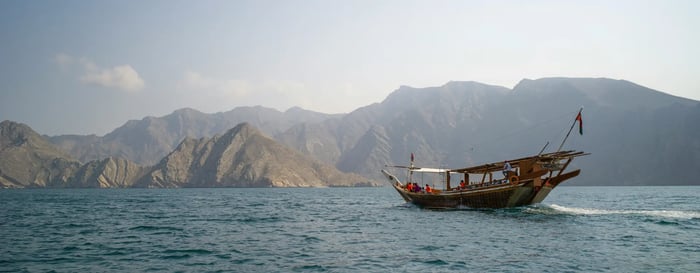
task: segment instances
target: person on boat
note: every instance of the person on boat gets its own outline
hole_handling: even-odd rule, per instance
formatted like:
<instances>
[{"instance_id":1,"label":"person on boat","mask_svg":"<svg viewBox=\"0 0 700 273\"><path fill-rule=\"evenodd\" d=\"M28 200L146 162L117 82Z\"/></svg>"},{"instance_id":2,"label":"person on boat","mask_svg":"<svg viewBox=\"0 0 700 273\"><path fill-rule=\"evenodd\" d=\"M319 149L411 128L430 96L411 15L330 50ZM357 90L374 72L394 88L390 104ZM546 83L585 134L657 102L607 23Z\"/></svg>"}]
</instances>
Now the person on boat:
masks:
<instances>
[{"instance_id":1,"label":"person on boat","mask_svg":"<svg viewBox=\"0 0 700 273\"><path fill-rule=\"evenodd\" d=\"M459 185L459 189L465 189L466 186L464 180L461 180Z\"/></svg>"},{"instance_id":2,"label":"person on boat","mask_svg":"<svg viewBox=\"0 0 700 273\"><path fill-rule=\"evenodd\" d=\"M425 188L425 192L428 193L432 193L432 188L428 185L430 184L426 184Z\"/></svg>"},{"instance_id":3,"label":"person on boat","mask_svg":"<svg viewBox=\"0 0 700 273\"><path fill-rule=\"evenodd\" d=\"M413 183L413 192L421 192L422 190L422 189L417 183Z\"/></svg>"},{"instance_id":4,"label":"person on boat","mask_svg":"<svg viewBox=\"0 0 700 273\"><path fill-rule=\"evenodd\" d=\"M407 183L406 188L407 191L412 192L413 190L413 183L409 183L411 182Z\"/></svg>"},{"instance_id":5,"label":"person on boat","mask_svg":"<svg viewBox=\"0 0 700 273\"><path fill-rule=\"evenodd\" d=\"M508 175L508 173L512 171L512 167L508 161L505 161L504 165L503 174L506 179L507 179Z\"/></svg>"}]
</instances>

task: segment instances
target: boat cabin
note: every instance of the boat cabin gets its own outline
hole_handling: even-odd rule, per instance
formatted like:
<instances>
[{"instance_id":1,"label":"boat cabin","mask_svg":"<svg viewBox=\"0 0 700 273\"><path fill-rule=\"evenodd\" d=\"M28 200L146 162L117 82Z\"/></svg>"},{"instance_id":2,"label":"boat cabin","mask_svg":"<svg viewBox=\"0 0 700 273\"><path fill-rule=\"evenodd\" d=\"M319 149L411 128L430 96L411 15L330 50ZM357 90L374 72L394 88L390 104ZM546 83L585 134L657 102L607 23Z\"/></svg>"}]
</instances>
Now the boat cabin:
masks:
<instances>
[{"instance_id":1,"label":"boat cabin","mask_svg":"<svg viewBox=\"0 0 700 273\"><path fill-rule=\"evenodd\" d=\"M438 184L442 189L436 191L453 191L470 190L493 186L508 184L517 184L522 181L531 180L534 187L540 187L546 182L547 178L560 175L567 167L574 157L585 155L583 152L565 151L521 158L500 162L491 163L470 167L454 169L408 167L408 176L406 182L410 183L412 182L422 186L429 184L434 189L439 189ZM464 181L463 186L461 181Z\"/></svg>"}]
</instances>

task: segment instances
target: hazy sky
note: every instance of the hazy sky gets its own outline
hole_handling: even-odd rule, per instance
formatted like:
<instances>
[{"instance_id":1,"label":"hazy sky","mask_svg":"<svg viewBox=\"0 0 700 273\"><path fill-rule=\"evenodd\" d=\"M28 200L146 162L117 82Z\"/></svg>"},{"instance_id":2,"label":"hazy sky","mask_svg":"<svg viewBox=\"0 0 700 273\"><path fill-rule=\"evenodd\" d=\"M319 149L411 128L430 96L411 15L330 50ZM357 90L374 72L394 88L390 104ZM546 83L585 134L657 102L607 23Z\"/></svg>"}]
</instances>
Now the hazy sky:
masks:
<instances>
[{"instance_id":1,"label":"hazy sky","mask_svg":"<svg viewBox=\"0 0 700 273\"><path fill-rule=\"evenodd\" d=\"M295 1L4 1L0 2L0 118L26 123L41 134L105 134L131 119L166 115L179 108L189 107L208 113L230 110L238 106L262 105L283 111L293 106L326 113L346 112L382 100L402 84L416 87L439 86L451 80L462 81L472 80L511 88L521 80L555 76L576 77L604 77L627 80L674 95L700 100L700 1L357 1Z\"/></svg>"}]
</instances>

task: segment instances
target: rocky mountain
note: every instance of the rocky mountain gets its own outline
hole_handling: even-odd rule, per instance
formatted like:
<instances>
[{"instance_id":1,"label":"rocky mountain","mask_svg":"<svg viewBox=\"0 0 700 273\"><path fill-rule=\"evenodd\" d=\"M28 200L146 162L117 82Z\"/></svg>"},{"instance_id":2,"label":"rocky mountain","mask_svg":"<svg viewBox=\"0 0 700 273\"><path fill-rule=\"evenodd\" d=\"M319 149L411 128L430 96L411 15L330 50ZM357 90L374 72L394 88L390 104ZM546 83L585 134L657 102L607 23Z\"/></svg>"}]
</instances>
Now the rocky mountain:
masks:
<instances>
[{"instance_id":1,"label":"rocky mountain","mask_svg":"<svg viewBox=\"0 0 700 273\"><path fill-rule=\"evenodd\" d=\"M64 152L56 147L26 125L9 121L3 121L0 125L0 188L32 188L39 187L62 188L101 188L130 187L141 176L145 173L146 168L139 166L132 162L123 159L111 158L95 161L82 165Z\"/></svg>"},{"instance_id":2,"label":"rocky mountain","mask_svg":"<svg viewBox=\"0 0 700 273\"><path fill-rule=\"evenodd\" d=\"M301 137L295 134L299 131L294 127L277 138L282 142L292 147L307 147L321 139L323 144L316 146L330 147L337 150L329 153L322 149L309 150L299 149L317 158L321 157L328 162L334 162L341 171L355 172L377 179L381 179L379 169L386 164L404 163L412 152L425 164L440 165L448 164L447 159L466 159L457 152L464 151L466 139L479 138L488 138L488 135L478 134L476 125L483 119L489 107L502 101L510 91L506 88L473 82L450 82L441 87L417 88L403 86L391 94L382 102L361 108L344 116L339 122L326 122L314 125L296 125L315 128L307 131L321 132L321 137L314 137L312 142L308 142L309 137ZM337 154L336 157L322 157L326 154ZM466 163L460 160L460 165Z\"/></svg>"},{"instance_id":3,"label":"rocky mountain","mask_svg":"<svg viewBox=\"0 0 700 273\"><path fill-rule=\"evenodd\" d=\"M132 187L138 179L140 179L150 168L141 166L128 160L119 158L108 157L106 159L91 161L81 167L72 178L68 187L85 188L125 188Z\"/></svg>"},{"instance_id":4,"label":"rocky mountain","mask_svg":"<svg viewBox=\"0 0 700 273\"><path fill-rule=\"evenodd\" d=\"M0 187L7 188L46 187L57 188L116 188L139 187L315 187L338 186L376 186L377 183L355 174L342 173L333 167L307 157L295 150L278 143L248 123L242 123L222 135L218 135L211 138L186 138L173 151L154 166L142 166L128 160L114 157L91 161L82 165L25 125L4 120L0 125Z\"/></svg>"},{"instance_id":5,"label":"rocky mountain","mask_svg":"<svg viewBox=\"0 0 700 273\"><path fill-rule=\"evenodd\" d=\"M249 124L242 123L222 135L211 138L202 138L198 139L188 138L182 141L176 149L157 164L151 171L138 182L137 186L142 187L310 187L333 186L364 186L373 185L370 181L358 175L352 174L346 174L303 155L299 152L276 142Z\"/></svg>"},{"instance_id":6,"label":"rocky mountain","mask_svg":"<svg viewBox=\"0 0 700 273\"><path fill-rule=\"evenodd\" d=\"M585 169L581 176L571 181L570 185L675 185L700 184L700 168L696 168L700 160L700 105L695 101L673 96L626 81L601 78L546 78L537 80L524 80L512 89L471 82L451 82L439 87L421 88L401 87L381 102L351 112L337 121L297 125L278 137L280 141L307 154L335 164L340 170L359 173L372 178L381 179L378 170L385 164L405 164L411 152L415 153L418 164L443 167L458 167L530 155L538 152L548 143L546 151L556 150L570 127L579 108L584 107L584 136L573 134L562 148L583 150L592 154L574 162L573 166Z\"/></svg>"},{"instance_id":7,"label":"rocky mountain","mask_svg":"<svg viewBox=\"0 0 700 273\"><path fill-rule=\"evenodd\" d=\"M624 80L551 78L538 80L524 80L515 87L507 107L518 110L512 114L517 115L523 124L533 124L553 118L550 113L564 113L568 109L584 106L584 134L571 136L565 147L585 150L593 154L577 161L575 166L583 169L582 175L572 182L577 185L699 185L700 170L696 167L700 161L700 116L700 102L669 95ZM556 120L536 129L546 132L556 132L556 128L572 121L571 117L560 122ZM534 132L523 136L522 142L534 145L542 139L543 133ZM559 144L565 133L561 132L546 138L554 144ZM553 102L548 109L542 109L535 106L536 101ZM506 145L506 149L517 150L513 145Z\"/></svg>"},{"instance_id":8,"label":"rocky mountain","mask_svg":"<svg viewBox=\"0 0 700 273\"><path fill-rule=\"evenodd\" d=\"M307 157L297 151L276 142L248 123L243 123L217 137L196 139L185 138L176 149L154 166L142 166L128 160L116 157L94 160L82 165L25 125L4 120L0 125L0 187L7 188L46 187L57 188L117 188L140 187L314 187L337 186L375 186L376 182L371 181L358 175L342 173L333 167Z\"/></svg>"},{"instance_id":9,"label":"rocky mountain","mask_svg":"<svg viewBox=\"0 0 700 273\"><path fill-rule=\"evenodd\" d=\"M336 162L338 169L366 174L375 174L385 161L391 164L407 162L410 152L415 152L418 164L446 167L457 167L535 154L548 142L547 151L556 151L580 107L584 108L584 136L572 135L562 149L579 149L593 154L575 161L574 167L584 168L584 173L569 185L700 185L700 169L696 167L700 159L700 106L697 101L676 97L623 80L597 79L550 78L537 80L523 80L512 90L470 83L451 83L435 88L416 88L402 87L381 103L372 106L372 115L365 115L366 109L348 114L340 126L346 130L353 127L354 132L335 139L356 144L351 148L338 144L341 155ZM326 127L329 132L339 128ZM300 139L288 135L286 139Z\"/></svg>"},{"instance_id":10,"label":"rocky mountain","mask_svg":"<svg viewBox=\"0 0 700 273\"><path fill-rule=\"evenodd\" d=\"M418 88L403 86L389 95L384 101L366 106L344 115L326 115L293 108L283 113L261 107L242 107L226 113L204 114L191 109L183 109L161 118L148 117L140 121L131 121L106 136L61 136L49 138L82 162L92 158L126 158L135 162L156 162L186 139L176 150L182 153L205 152L207 147L197 139L215 142L212 137L243 121L260 128L263 133L310 158L333 165L341 171L357 173L369 178L383 179L378 171L386 164L406 164L411 153L416 154L416 164L440 167L459 167L530 155L539 152L547 143L545 151L553 151L558 148L579 108L583 106L584 132L582 136L573 133L562 149L583 150L592 154L574 161L573 167L583 168L583 173L568 185L698 185L700 153L700 106L698 101L673 96L626 81L601 78L546 78L534 80L524 79L512 89L473 82L450 82L440 87ZM210 168L217 183L228 183L226 174ZM152 180L137 184L147 186L167 176L151 172ZM179 170L187 170L187 174L199 180L201 176L180 165ZM182 178L176 175L178 182L172 185L182 185ZM168 170L159 162L159 171ZM200 162L202 168L213 163Z\"/></svg>"},{"instance_id":11,"label":"rocky mountain","mask_svg":"<svg viewBox=\"0 0 700 273\"><path fill-rule=\"evenodd\" d=\"M0 186L14 188L37 187L52 187L65 185L69 182L72 176L79 167L80 163L72 159L64 152L53 145L26 125L9 121L2 121L0 125Z\"/></svg>"},{"instance_id":12,"label":"rocky mountain","mask_svg":"<svg viewBox=\"0 0 700 273\"><path fill-rule=\"evenodd\" d=\"M142 165L153 165L170 152L186 137L194 138L209 137L220 134L242 122L247 122L260 129L268 135L276 135L301 122L319 122L337 116L309 111L296 107L283 112L260 106L253 107L239 107L227 112L206 114L190 108L181 109L162 117L147 117L141 120L132 120L103 137L95 136L65 135L49 137L49 140L82 162L113 157L125 158Z\"/></svg>"}]
</instances>

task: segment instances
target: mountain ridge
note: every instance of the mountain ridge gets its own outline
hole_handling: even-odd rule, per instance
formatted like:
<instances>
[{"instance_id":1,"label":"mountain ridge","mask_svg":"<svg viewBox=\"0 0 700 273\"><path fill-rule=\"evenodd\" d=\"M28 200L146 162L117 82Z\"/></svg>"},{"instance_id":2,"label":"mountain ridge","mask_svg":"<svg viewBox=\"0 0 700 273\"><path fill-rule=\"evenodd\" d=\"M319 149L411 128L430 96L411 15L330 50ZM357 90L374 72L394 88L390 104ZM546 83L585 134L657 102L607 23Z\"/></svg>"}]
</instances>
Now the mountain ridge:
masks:
<instances>
[{"instance_id":1,"label":"mountain ridge","mask_svg":"<svg viewBox=\"0 0 700 273\"><path fill-rule=\"evenodd\" d=\"M79 163L71 158L68 154L55 147L25 124L6 121L0 122L0 185L16 188L27 187L41 187L65 184L77 169Z\"/></svg>"},{"instance_id":2,"label":"mountain ridge","mask_svg":"<svg viewBox=\"0 0 700 273\"><path fill-rule=\"evenodd\" d=\"M343 173L304 156L299 152L276 142L248 123L242 123L222 134L211 138L186 139L171 153L160 161L136 186L143 187L229 187L233 186L254 187L313 187L336 186L370 186L374 184L361 176Z\"/></svg>"},{"instance_id":3,"label":"mountain ridge","mask_svg":"<svg viewBox=\"0 0 700 273\"><path fill-rule=\"evenodd\" d=\"M87 136L69 135L49 136L49 140L56 145L67 151L82 162L86 162L111 156L122 157L143 165L152 165L173 150L180 141L187 137L210 137L216 134L220 134L242 122L248 122L259 128L268 135L274 135L290 127L301 119L313 121L321 121L336 116L329 114L324 114L293 107L284 112L260 106L245 107L236 108L230 111L207 114L191 108L184 108L178 109L167 115L160 117L147 116L140 120L130 120L102 137L91 135Z\"/></svg>"},{"instance_id":4,"label":"mountain ridge","mask_svg":"<svg viewBox=\"0 0 700 273\"><path fill-rule=\"evenodd\" d=\"M698 101L674 96L627 81L604 78L558 78L523 79L513 89L474 82L449 82L441 86L420 88L403 86L393 92L382 101L361 107L349 113L337 115L311 114L315 119L288 116L285 122L274 122L277 118L300 111L294 108L274 114L262 106L237 108L227 112L229 117L264 125L263 133L311 158L333 165L340 170L354 172L373 179L382 179L378 169L385 164L404 163L409 154L414 153L422 165L458 167L536 153L549 141L548 149L556 149L577 110L584 106L584 137L572 136L564 147L574 147L592 153L593 160L583 159L573 164L584 169L582 175L570 184L577 185L611 184L616 185L679 184L700 183L695 177L700 175L690 164L700 162L700 145L697 140L698 131L692 123L699 119ZM94 150L92 157L120 156L134 161L132 152L156 146L157 141L123 149L108 145L104 149L99 138L92 136L86 141ZM212 137L221 126L211 124L200 127L178 129L170 139L185 138L183 132L191 130L200 134L192 137ZM154 128L148 124L179 124L173 121L164 122L154 117L134 122L146 128ZM198 114L195 109L180 109L182 113ZM672 182L663 181L670 174L678 177ZM70 148L71 142L63 140L59 145ZM657 175L650 166L663 166ZM75 158L85 158L85 154L71 152ZM681 160L691 163L671 164L667 162ZM677 166L688 166L691 171L680 170ZM132 151L114 154L113 150ZM138 136L125 131L124 136ZM648 158L650 163L637 162ZM182 122L183 126L194 122Z\"/></svg>"},{"instance_id":5,"label":"mountain ridge","mask_svg":"<svg viewBox=\"0 0 700 273\"><path fill-rule=\"evenodd\" d=\"M315 160L308 158L299 152L276 142L248 123L242 123L224 133L210 138L185 138L176 149L154 166L142 166L124 158L112 157L91 161L83 164L71 159L26 125L9 121L0 122L0 187L7 188L46 187L51 188L97 188L162 187L166 188L185 187L316 187L339 186L377 186L374 182L355 174L346 174Z\"/></svg>"}]
</instances>

